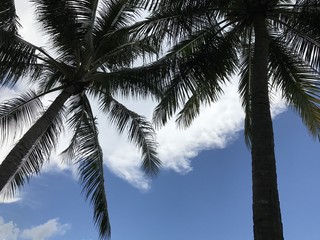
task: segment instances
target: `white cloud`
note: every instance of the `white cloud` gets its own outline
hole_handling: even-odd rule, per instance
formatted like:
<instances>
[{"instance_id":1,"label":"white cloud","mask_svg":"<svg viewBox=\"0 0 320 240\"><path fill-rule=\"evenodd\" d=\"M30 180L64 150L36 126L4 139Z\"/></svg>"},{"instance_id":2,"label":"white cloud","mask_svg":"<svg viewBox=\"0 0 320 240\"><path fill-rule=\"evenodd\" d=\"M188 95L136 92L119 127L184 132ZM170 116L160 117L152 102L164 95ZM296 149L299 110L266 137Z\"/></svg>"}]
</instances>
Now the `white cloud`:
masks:
<instances>
[{"instance_id":1,"label":"white cloud","mask_svg":"<svg viewBox=\"0 0 320 240\"><path fill-rule=\"evenodd\" d=\"M34 240L46 240L52 237L57 235L61 236L65 234L68 229L69 231L70 227L68 224L60 224L58 219L57 218L49 220L45 223L35 227L28 229L23 230L21 234L21 238L25 239Z\"/></svg>"},{"instance_id":2,"label":"white cloud","mask_svg":"<svg viewBox=\"0 0 320 240\"><path fill-rule=\"evenodd\" d=\"M33 240L47 240L55 236L60 236L65 235L66 231L70 229L70 224L61 224L57 218L49 220L45 223L31 228L22 230L14 223L12 221L6 222L4 220L1 216L0 218L0 240L18 240L22 239Z\"/></svg>"},{"instance_id":3,"label":"white cloud","mask_svg":"<svg viewBox=\"0 0 320 240\"><path fill-rule=\"evenodd\" d=\"M20 232L20 229L11 221L6 223L2 217L0 217L0 240L17 240Z\"/></svg>"},{"instance_id":4,"label":"white cloud","mask_svg":"<svg viewBox=\"0 0 320 240\"><path fill-rule=\"evenodd\" d=\"M180 173L186 173L192 170L191 159L204 149L220 148L224 148L230 140L234 139L242 128L244 115L241 106L237 91L237 84L228 84L225 88L225 93L217 103L203 107L200 115L194 122L191 127L185 130L178 130L173 120L165 127L158 131L157 137L159 144L158 152L159 156L163 163L163 168L173 170ZM106 165L117 175L140 189L149 189L150 181L143 174L140 169L140 158L138 150L132 144L128 143L126 137L118 135L113 128L109 126L104 115L97 113L98 117L100 134L100 142L102 146ZM21 0L17 4L18 13L25 28L21 33L24 37L36 44L43 44L44 41L34 32L31 19L32 14L27 6L27 1ZM126 103L139 113L151 118L152 108L156 105L151 102L140 102L126 101ZM279 95L275 95L275 103L272 110L274 116L284 110L285 106ZM67 169L67 165L59 163L60 158L53 157L50 164L46 166L46 170L55 169ZM66 137L61 145L66 147L68 137Z\"/></svg>"}]
</instances>

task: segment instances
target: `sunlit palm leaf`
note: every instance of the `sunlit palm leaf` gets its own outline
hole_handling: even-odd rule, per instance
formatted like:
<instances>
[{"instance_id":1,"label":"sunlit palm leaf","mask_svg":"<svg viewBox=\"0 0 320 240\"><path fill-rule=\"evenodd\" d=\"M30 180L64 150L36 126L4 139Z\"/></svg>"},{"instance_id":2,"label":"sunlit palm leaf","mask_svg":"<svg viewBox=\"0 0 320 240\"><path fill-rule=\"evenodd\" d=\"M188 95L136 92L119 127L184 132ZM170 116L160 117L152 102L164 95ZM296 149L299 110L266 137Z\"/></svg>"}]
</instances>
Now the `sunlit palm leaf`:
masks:
<instances>
[{"instance_id":1,"label":"sunlit palm leaf","mask_svg":"<svg viewBox=\"0 0 320 240\"><path fill-rule=\"evenodd\" d=\"M32 124L43 109L42 104L40 100L34 92L30 91L21 95L20 97L4 101L0 106L0 145L6 143L8 139L12 140L21 135L24 129Z\"/></svg>"}]
</instances>

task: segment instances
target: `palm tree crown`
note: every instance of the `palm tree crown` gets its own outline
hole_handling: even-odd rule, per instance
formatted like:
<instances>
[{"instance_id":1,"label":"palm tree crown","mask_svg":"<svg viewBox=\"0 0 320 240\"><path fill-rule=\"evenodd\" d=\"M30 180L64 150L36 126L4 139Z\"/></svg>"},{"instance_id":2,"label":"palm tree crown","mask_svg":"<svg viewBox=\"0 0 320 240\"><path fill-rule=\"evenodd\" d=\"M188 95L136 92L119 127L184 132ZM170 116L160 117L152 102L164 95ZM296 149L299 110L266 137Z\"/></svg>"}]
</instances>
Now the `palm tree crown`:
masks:
<instances>
[{"instance_id":1,"label":"palm tree crown","mask_svg":"<svg viewBox=\"0 0 320 240\"><path fill-rule=\"evenodd\" d=\"M90 105L89 96L99 101L101 111L105 112L110 120L121 133L127 130L129 140L135 143L142 153L142 169L149 175L157 174L160 164L157 154L153 128L145 118L128 109L114 97L118 96L125 97L129 95L136 97L144 97L148 96L159 97L159 88L152 79L148 81L145 73L138 68L130 68L134 60L146 53L152 54L154 50L147 38L134 38L132 34L132 25L141 12L147 5L147 1L129 0L83 0L79 1L71 0L48 1L44 0L33 0L37 18L43 30L50 38L50 51L36 46L22 39L17 33L17 24L13 0L7 0L1 7L0 24L0 85L11 87L26 77L37 85L37 90L26 92L20 97L3 102L0 106L1 141L20 139L0 166L0 191L10 195L34 174L38 174L44 161L48 159L57 142L59 134L63 129L63 122L66 121L74 134L69 145L62 153L63 159L69 159L78 166L79 179L86 197L92 203L94 210L94 221L99 229L100 238L104 239L110 237L110 228L104 184L102 151L99 144L97 122ZM60 92L48 108L43 107L40 99L45 93ZM21 137L20 131L13 131L22 123L30 129Z\"/></svg>"},{"instance_id":2,"label":"palm tree crown","mask_svg":"<svg viewBox=\"0 0 320 240\"><path fill-rule=\"evenodd\" d=\"M201 104L209 104L218 100L222 93L222 85L236 74L240 74L239 91L245 113L245 133L246 141L252 152L253 206L254 230L255 239L283 239L280 209L278 195L272 122L270 112L270 89L278 89L286 101L301 117L313 137L320 138L320 86L319 82L320 68L320 24L319 20L320 2L316 0L299 0L295 1L277 0L202 0L198 1L178 0L176 1L158 1L157 10L139 28L141 34L149 34L158 39L171 42L173 46L168 54L155 63L151 64L152 68L158 67L164 73L166 82L166 91L154 113L154 122L160 126L166 123L168 119L177 113L177 122L179 126L189 126L200 111Z\"/></svg>"}]
</instances>

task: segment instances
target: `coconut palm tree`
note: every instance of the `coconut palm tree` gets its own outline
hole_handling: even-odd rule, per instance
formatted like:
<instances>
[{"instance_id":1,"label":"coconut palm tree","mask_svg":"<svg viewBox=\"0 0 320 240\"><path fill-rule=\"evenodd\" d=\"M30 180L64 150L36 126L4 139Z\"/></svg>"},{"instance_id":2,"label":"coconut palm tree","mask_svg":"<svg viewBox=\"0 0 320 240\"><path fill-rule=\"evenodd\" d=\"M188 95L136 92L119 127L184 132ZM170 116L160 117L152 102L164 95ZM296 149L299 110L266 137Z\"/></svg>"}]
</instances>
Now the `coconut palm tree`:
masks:
<instances>
[{"instance_id":1,"label":"coconut palm tree","mask_svg":"<svg viewBox=\"0 0 320 240\"><path fill-rule=\"evenodd\" d=\"M272 121L270 113L270 95L272 88L280 91L287 104L299 114L312 136L320 137L320 59L320 2L316 0L201 0L197 1L183 0L175 1L158 1L158 7L140 28L140 34L153 35L155 39L166 41L173 44L168 54L150 67L159 67L166 75L166 92L154 113L154 122L160 126L166 123L168 119L177 113L177 122L179 126L188 127L199 113L202 104L209 104L218 100L222 93L222 86L235 74L240 75L239 92L245 113L245 137L252 154L253 208L254 236L255 240L283 240L283 233L278 192Z\"/></svg>"},{"instance_id":2,"label":"coconut palm tree","mask_svg":"<svg viewBox=\"0 0 320 240\"><path fill-rule=\"evenodd\" d=\"M148 38L134 38L131 33L131 26L148 3L141 0L59 0L55 1L39 0L32 0L36 11L37 19L43 30L49 37L49 48L44 49L27 42L17 34L17 20L13 0L7 0L1 5L0 20L0 86L13 87L27 79L35 85L36 89L24 92L21 96L3 102L0 106L0 129L1 144L10 140L18 141L0 165L0 191L7 195L11 195L35 174L39 173L44 162L50 158L50 154L56 145L65 120L73 133L70 144L62 153L63 159L68 159L78 166L79 179L86 197L93 205L94 213L94 221L98 228L100 239L107 239L110 235L110 227L104 183L103 166L103 156L98 137L97 121L92 110L89 97L98 101L100 108L120 133L127 132L129 140L137 145L141 152L143 170L150 175L156 174L161 164L157 156L153 127L145 118L127 108L115 98L131 96L142 98L152 96L156 98L160 95L159 87L154 79L148 80L148 72L142 72L140 67L130 68L135 60L140 56L155 52ZM48 107L42 106L41 97L54 91L57 95Z\"/></svg>"}]
</instances>

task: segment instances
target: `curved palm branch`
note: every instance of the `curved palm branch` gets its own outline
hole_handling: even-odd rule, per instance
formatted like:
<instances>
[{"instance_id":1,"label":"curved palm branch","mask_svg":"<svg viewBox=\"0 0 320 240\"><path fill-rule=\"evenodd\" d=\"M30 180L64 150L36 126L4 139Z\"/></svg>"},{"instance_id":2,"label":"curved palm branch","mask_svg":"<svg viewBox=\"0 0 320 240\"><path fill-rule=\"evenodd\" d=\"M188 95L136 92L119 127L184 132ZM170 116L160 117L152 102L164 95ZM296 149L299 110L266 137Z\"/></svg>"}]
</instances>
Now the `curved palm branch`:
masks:
<instances>
[{"instance_id":1,"label":"curved palm branch","mask_svg":"<svg viewBox=\"0 0 320 240\"><path fill-rule=\"evenodd\" d=\"M132 111L128 109L123 105L117 101L110 95L104 95L104 98L101 99L101 108L106 112L111 123L115 125L119 133L128 132L128 137L129 141L134 142L138 146L141 151L142 157L142 168L147 174L152 176L156 175L159 170L161 163L157 156L156 149L155 134L153 129L150 123L143 117Z\"/></svg>"},{"instance_id":2,"label":"curved palm branch","mask_svg":"<svg viewBox=\"0 0 320 240\"><path fill-rule=\"evenodd\" d=\"M74 130L74 134L68 147L62 152L62 156L64 156L70 161L74 162L78 167L78 174L83 187L83 192L88 200L89 199L94 209L94 219L95 223L99 229L99 232L101 239L110 237L111 230L108 212L106 195L104 187L103 160L102 150L99 143L98 136L98 130L96 124L96 120L93 116L89 101L85 95L75 97L71 103L71 107L67 114L72 114L71 118L68 120L70 128Z\"/></svg>"}]
</instances>

